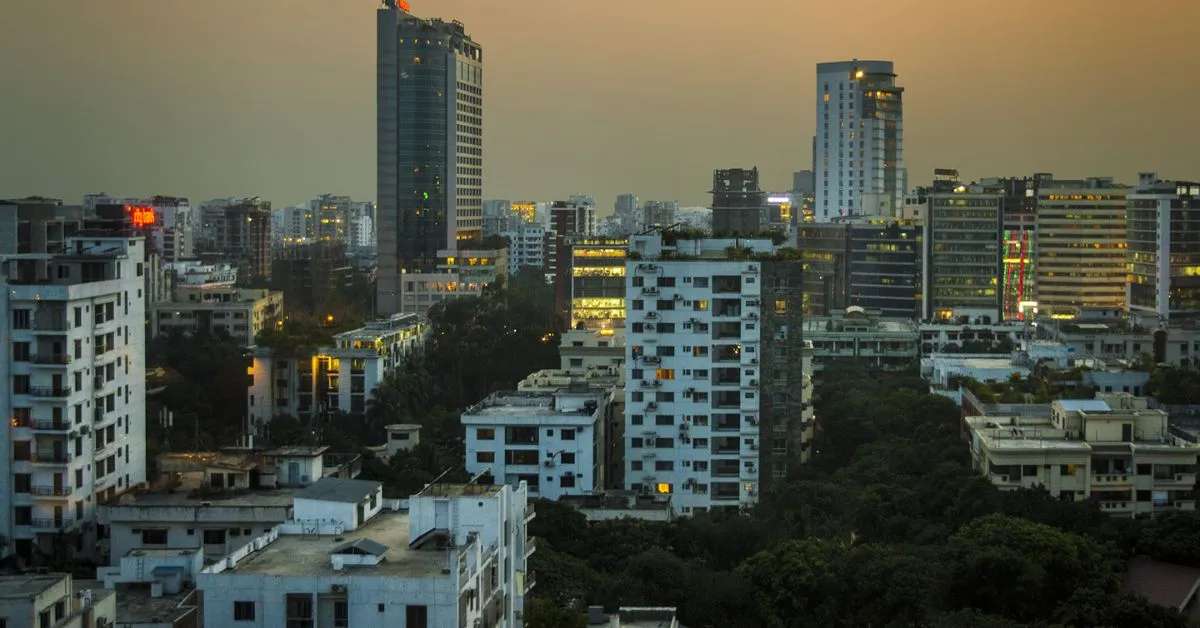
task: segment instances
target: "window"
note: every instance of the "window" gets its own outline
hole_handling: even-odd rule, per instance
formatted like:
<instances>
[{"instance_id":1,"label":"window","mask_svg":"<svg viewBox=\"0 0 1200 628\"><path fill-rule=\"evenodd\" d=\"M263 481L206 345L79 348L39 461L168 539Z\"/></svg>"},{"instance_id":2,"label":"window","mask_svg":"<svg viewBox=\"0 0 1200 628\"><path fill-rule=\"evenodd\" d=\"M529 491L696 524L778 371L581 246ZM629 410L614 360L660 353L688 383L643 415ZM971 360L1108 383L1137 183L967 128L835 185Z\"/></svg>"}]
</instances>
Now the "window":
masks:
<instances>
[{"instance_id":1,"label":"window","mask_svg":"<svg viewBox=\"0 0 1200 628\"><path fill-rule=\"evenodd\" d=\"M405 607L405 624L406 628L428 628L428 620L427 607L423 605L410 605Z\"/></svg>"},{"instance_id":2,"label":"window","mask_svg":"<svg viewBox=\"0 0 1200 628\"><path fill-rule=\"evenodd\" d=\"M575 440L576 432L574 428L565 428L561 430L561 440Z\"/></svg>"},{"instance_id":3,"label":"window","mask_svg":"<svg viewBox=\"0 0 1200 628\"><path fill-rule=\"evenodd\" d=\"M631 471L640 471L643 469L643 465L642 461L631 461Z\"/></svg>"},{"instance_id":4,"label":"window","mask_svg":"<svg viewBox=\"0 0 1200 628\"><path fill-rule=\"evenodd\" d=\"M661 415L656 415L655 419L656 425L663 426L669 426L674 425L674 415L667 415L659 414Z\"/></svg>"},{"instance_id":5,"label":"window","mask_svg":"<svg viewBox=\"0 0 1200 628\"><path fill-rule=\"evenodd\" d=\"M661 380L675 380L675 374L674 369L666 368L660 368L656 370L656 379Z\"/></svg>"},{"instance_id":6,"label":"window","mask_svg":"<svg viewBox=\"0 0 1200 628\"><path fill-rule=\"evenodd\" d=\"M1032 477L1037 475L1037 465L1023 465L1022 468L1022 475L1026 477Z\"/></svg>"},{"instance_id":7,"label":"window","mask_svg":"<svg viewBox=\"0 0 1200 628\"><path fill-rule=\"evenodd\" d=\"M311 594L288 594L286 597L286 606L287 628L304 628L313 626L313 607Z\"/></svg>"},{"instance_id":8,"label":"window","mask_svg":"<svg viewBox=\"0 0 1200 628\"><path fill-rule=\"evenodd\" d=\"M674 471L674 466L673 461L664 461L660 460L655 462L655 471Z\"/></svg>"},{"instance_id":9,"label":"window","mask_svg":"<svg viewBox=\"0 0 1200 628\"><path fill-rule=\"evenodd\" d=\"M336 600L334 603L334 622L333 624L335 628L346 628L348 625L348 605L346 600Z\"/></svg>"},{"instance_id":10,"label":"window","mask_svg":"<svg viewBox=\"0 0 1200 628\"><path fill-rule=\"evenodd\" d=\"M14 475L14 493L31 493L31 474L18 473Z\"/></svg>"},{"instance_id":11,"label":"window","mask_svg":"<svg viewBox=\"0 0 1200 628\"><path fill-rule=\"evenodd\" d=\"M251 621L255 620L255 605L253 601L234 601L233 605L233 617L235 621Z\"/></svg>"},{"instance_id":12,"label":"window","mask_svg":"<svg viewBox=\"0 0 1200 628\"><path fill-rule=\"evenodd\" d=\"M492 428L477 428L476 432L476 436L477 440L494 440L495 436L495 430Z\"/></svg>"},{"instance_id":13,"label":"window","mask_svg":"<svg viewBox=\"0 0 1200 628\"><path fill-rule=\"evenodd\" d=\"M226 541L226 529L207 529L203 531L203 543L207 545L212 544L224 544Z\"/></svg>"},{"instance_id":14,"label":"window","mask_svg":"<svg viewBox=\"0 0 1200 628\"><path fill-rule=\"evenodd\" d=\"M27 309L13 309L13 329L30 329L31 322L31 311Z\"/></svg>"},{"instance_id":15,"label":"window","mask_svg":"<svg viewBox=\"0 0 1200 628\"><path fill-rule=\"evenodd\" d=\"M476 452L476 458L477 462L482 463L490 463L494 462L495 458L494 452L481 452Z\"/></svg>"},{"instance_id":16,"label":"window","mask_svg":"<svg viewBox=\"0 0 1200 628\"><path fill-rule=\"evenodd\" d=\"M576 479L574 475L567 474L560 477L560 486L566 488L570 488L575 487L576 483Z\"/></svg>"},{"instance_id":17,"label":"window","mask_svg":"<svg viewBox=\"0 0 1200 628\"><path fill-rule=\"evenodd\" d=\"M669 449L674 447L674 438L655 438L655 448L665 448Z\"/></svg>"},{"instance_id":18,"label":"window","mask_svg":"<svg viewBox=\"0 0 1200 628\"><path fill-rule=\"evenodd\" d=\"M563 452L561 455L561 460L563 464L574 464L576 460L576 454L573 452Z\"/></svg>"},{"instance_id":19,"label":"window","mask_svg":"<svg viewBox=\"0 0 1200 628\"><path fill-rule=\"evenodd\" d=\"M168 541L168 534L167 529L159 529L143 529L141 532L141 541L143 545L166 545Z\"/></svg>"}]
</instances>

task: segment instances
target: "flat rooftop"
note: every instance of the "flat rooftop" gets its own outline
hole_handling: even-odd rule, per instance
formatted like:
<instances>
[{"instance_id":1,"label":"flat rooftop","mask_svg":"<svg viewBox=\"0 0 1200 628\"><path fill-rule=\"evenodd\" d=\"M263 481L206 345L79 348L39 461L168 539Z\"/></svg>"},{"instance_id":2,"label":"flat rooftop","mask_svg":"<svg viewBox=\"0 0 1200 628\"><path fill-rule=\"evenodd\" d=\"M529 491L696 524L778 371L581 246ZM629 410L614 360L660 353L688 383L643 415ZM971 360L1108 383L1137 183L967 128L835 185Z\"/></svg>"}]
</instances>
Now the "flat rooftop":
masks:
<instances>
[{"instance_id":1,"label":"flat rooftop","mask_svg":"<svg viewBox=\"0 0 1200 628\"><path fill-rule=\"evenodd\" d=\"M48 574L28 574L5 576L0 576L0 598L27 598L37 595L56 584L69 575L64 573L52 573Z\"/></svg>"},{"instance_id":2,"label":"flat rooftop","mask_svg":"<svg viewBox=\"0 0 1200 628\"><path fill-rule=\"evenodd\" d=\"M409 548L409 517L407 513L394 513L383 511L354 531L335 536L293 535L282 535L262 549L251 553L233 568L223 573L305 577L331 576L338 575L384 577L423 577L440 575L451 564L448 550L414 550ZM376 565L347 567L341 572L334 571L330 558L334 549L357 540L369 540L387 547L380 563Z\"/></svg>"},{"instance_id":3,"label":"flat rooftop","mask_svg":"<svg viewBox=\"0 0 1200 628\"><path fill-rule=\"evenodd\" d=\"M133 507L176 507L180 506L195 507L207 504L212 507L288 507L292 505L296 488L239 491L217 494L194 493L188 490L158 491L123 495L117 503L108 504L108 508Z\"/></svg>"},{"instance_id":4,"label":"flat rooftop","mask_svg":"<svg viewBox=\"0 0 1200 628\"><path fill-rule=\"evenodd\" d=\"M192 597L196 589L186 589L177 594L152 597L148 585L143 586L120 584L117 590L117 604L115 620L117 624L167 624L172 625L180 619L192 613L197 613L196 600Z\"/></svg>"},{"instance_id":5,"label":"flat rooftop","mask_svg":"<svg viewBox=\"0 0 1200 628\"><path fill-rule=\"evenodd\" d=\"M551 417L565 421L573 419L590 423L597 409L586 410L582 405L576 410L556 408L556 395L560 392L578 397L594 396L599 402L602 392L590 390L578 393L560 389L559 391L542 391L532 390L512 391L493 393L463 412L462 417L465 422L468 418L499 419L511 417Z\"/></svg>"},{"instance_id":6,"label":"flat rooftop","mask_svg":"<svg viewBox=\"0 0 1200 628\"><path fill-rule=\"evenodd\" d=\"M491 496L499 494L506 485L466 484L433 484L424 488L418 495L424 497L450 497L473 496Z\"/></svg>"}]
</instances>

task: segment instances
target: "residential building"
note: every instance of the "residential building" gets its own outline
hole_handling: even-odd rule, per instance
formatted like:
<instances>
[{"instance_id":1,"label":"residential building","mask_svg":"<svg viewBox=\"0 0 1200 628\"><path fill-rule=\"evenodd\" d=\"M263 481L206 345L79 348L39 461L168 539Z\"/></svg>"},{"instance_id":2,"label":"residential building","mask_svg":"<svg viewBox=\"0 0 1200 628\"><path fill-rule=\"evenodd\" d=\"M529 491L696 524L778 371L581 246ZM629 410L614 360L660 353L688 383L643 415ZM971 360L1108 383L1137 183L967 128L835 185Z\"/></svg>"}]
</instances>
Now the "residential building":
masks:
<instances>
[{"instance_id":1,"label":"residential building","mask_svg":"<svg viewBox=\"0 0 1200 628\"><path fill-rule=\"evenodd\" d=\"M316 222L313 207L300 205L287 207L273 213L272 243L278 246L288 246L309 244L316 239Z\"/></svg>"},{"instance_id":2,"label":"residential building","mask_svg":"<svg viewBox=\"0 0 1200 628\"><path fill-rule=\"evenodd\" d=\"M560 503L565 503L584 515L585 519L590 522L629 519L667 523L673 519L669 495L649 494L624 490L607 490L600 493L581 495L566 495L560 498Z\"/></svg>"},{"instance_id":3,"label":"residential building","mask_svg":"<svg viewBox=\"0 0 1200 628\"><path fill-rule=\"evenodd\" d=\"M964 317L954 320L921 322L919 326L921 346L920 353L923 357L935 353L1001 353L1006 355L1021 345L1023 339L1030 335L1034 328L1026 323L1014 321L1003 322L985 321L981 316L974 319Z\"/></svg>"},{"instance_id":4,"label":"residential building","mask_svg":"<svg viewBox=\"0 0 1200 628\"><path fill-rule=\"evenodd\" d=\"M329 313L329 304L344 302L348 295L356 294L355 287L360 286L358 294L367 293L370 289L368 277L358 269L348 255L346 244L337 241L320 240L309 243L292 245L277 249L271 262L272 270L271 288L288 295L288 304L290 312L303 312L321 317Z\"/></svg>"},{"instance_id":5,"label":"residential building","mask_svg":"<svg viewBox=\"0 0 1200 628\"><path fill-rule=\"evenodd\" d=\"M767 209L766 194L760 189L758 168L754 167L749 169L738 168L714 170L712 190L712 230L715 235L722 236L733 234L753 235L759 233L763 228L762 218Z\"/></svg>"},{"instance_id":6,"label":"residential building","mask_svg":"<svg viewBox=\"0 0 1200 628\"><path fill-rule=\"evenodd\" d=\"M959 316L982 317L986 320L998 322L1002 320L1000 279L1002 270L1001 240L1004 196L999 190L976 184L966 185L951 179L936 182L933 190L928 196L928 210L924 226L922 287L923 291L922 320L948 320Z\"/></svg>"},{"instance_id":7,"label":"residential building","mask_svg":"<svg viewBox=\"0 0 1200 628\"><path fill-rule=\"evenodd\" d=\"M641 222L642 228L649 228L656 225L663 227L669 227L675 223L675 215L679 208L679 203L676 201L661 201L647 200L642 209L642 218Z\"/></svg>"},{"instance_id":8,"label":"residential building","mask_svg":"<svg viewBox=\"0 0 1200 628\"><path fill-rule=\"evenodd\" d=\"M964 421L970 434L973 468L1003 490L1040 487L1062 501L1094 501L1104 513L1120 517L1149 516L1167 511L1195 511L1195 484L1200 445L1183 441L1169 433L1167 413L1149 408L1145 399L1122 393L1097 395L1095 400L1060 400L1052 402L1050 417L1002 416L967 417Z\"/></svg>"},{"instance_id":9,"label":"residential building","mask_svg":"<svg viewBox=\"0 0 1200 628\"><path fill-rule=\"evenodd\" d=\"M255 346L252 352L251 383L247 393L247 411L252 433L261 435L274 416L285 415L306 418L328 413L363 414L375 390L387 376L423 345L429 334L429 321L416 314L398 314L385 319L368 322L363 327L334 335L334 346L316 348L298 355L294 350L279 356L270 346Z\"/></svg>"},{"instance_id":10,"label":"residential building","mask_svg":"<svg viewBox=\"0 0 1200 628\"><path fill-rule=\"evenodd\" d=\"M910 318L885 318L877 311L866 310L858 306L852 306L841 312L836 312L830 316L813 316L804 318L802 336L812 344L814 368L819 370L827 365L846 360L857 360L876 368L907 368L919 359L919 334L916 323Z\"/></svg>"},{"instance_id":11,"label":"residential building","mask_svg":"<svg viewBox=\"0 0 1200 628\"><path fill-rule=\"evenodd\" d=\"M171 263L167 267L167 271L172 275L172 287L190 287L215 286L232 287L237 283L237 267L228 263L208 264L195 260L185 260Z\"/></svg>"},{"instance_id":12,"label":"residential building","mask_svg":"<svg viewBox=\"0 0 1200 628\"><path fill-rule=\"evenodd\" d=\"M28 197L22 199L0 200L0 254L56 254L65 252L67 239L83 227L83 209L78 206L64 206L61 200L41 197ZM35 260L27 260L28 265L36 264Z\"/></svg>"},{"instance_id":13,"label":"residential building","mask_svg":"<svg viewBox=\"0 0 1200 628\"><path fill-rule=\"evenodd\" d=\"M0 441L0 495L7 495L5 516L0 519L0 535L10 541L2 551L17 554L24 562L91 556L99 533L94 523L96 506L145 483L145 306L143 288L144 239L132 231L82 231L66 239L63 252L56 255L32 254L4 257L0 309L9 323L0 326L0 345L11 348L11 358L0 362L0 408L10 419Z\"/></svg>"},{"instance_id":14,"label":"residential building","mask_svg":"<svg viewBox=\"0 0 1200 628\"><path fill-rule=\"evenodd\" d=\"M202 549L138 549L121 558L115 567L101 567L97 569L97 579L102 581L106 591L117 598L116 614L112 624L121 628L196 628L201 626L200 600L195 587L196 578L204 566L205 555Z\"/></svg>"},{"instance_id":15,"label":"residential building","mask_svg":"<svg viewBox=\"0 0 1200 628\"><path fill-rule=\"evenodd\" d=\"M242 278L250 282L269 279L270 263L272 220L271 204L256 197L237 199L217 199L204 203L201 207L201 229L197 252L220 256L222 261L237 264Z\"/></svg>"},{"instance_id":16,"label":"residential building","mask_svg":"<svg viewBox=\"0 0 1200 628\"><path fill-rule=\"evenodd\" d=\"M411 628L476 625L515 628L523 627L524 597L535 584L526 562L537 546L525 534L533 513L525 487L432 484L408 500L408 512L399 509L399 500L382 500L379 489L332 485L307 499L295 499L296 520L256 538L254 544L203 569L197 581L203 596L204 625L223 626L242 621L269 628L316 624L317 619L346 626L401 625Z\"/></svg>"},{"instance_id":17,"label":"residential building","mask_svg":"<svg viewBox=\"0 0 1200 628\"><path fill-rule=\"evenodd\" d=\"M458 241L482 237L483 127L483 52L461 22L419 18L409 12L407 2L386 1L377 13L377 188L378 312L385 315L402 311L400 292L404 272L430 272L434 268L442 250L454 250Z\"/></svg>"},{"instance_id":18,"label":"residential building","mask_svg":"<svg viewBox=\"0 0 1200 628\"><path fill-rule=\"evenodd\" d=\"M496 392L464 411L461 420L466 432L466 470L471 476L486 472L495 482L516 486L525 483L531 496L554 500L562 496L592 493L604 487L607 415L612 399L612 391L584 386L569 386L553 392Z\"/></svg>"},{"instance_id":19,"label":"residential building","mask_svg":"<svg viewBox=\"0 0 1200 628\"><path fill-rule=\"evenodd\" d=\"M903 205L906 189L903 149L903 89L897 85L892 61L862 61L856 60L817 64L816 83L816 133L814 141L814 157L816 206L815 217L818 222L826 222L838 217L857 216L898 216Z\"/></svg>"},{"instance_id":20,"label":"residential building","mask_svg":"<svg viewBox=\"0 0 1200 628\"><path fill-rule=\"evenodd\" d=\"M619 368L624 364L625 354L625 332L623 328L584 329L565 330L561 336L559 351L562 369L586 370L596 368Z\"/></svg>"},{"instance_id":21,"label":"residential building","mask_svg":"<svg viewBox=\"0 0 1200 628\"><path fill-rule=\"evenodd\" d=\"M797 194L810 196L815 195L815 173L811 170L801 170L793 173L793 183L791 192Z\"/></svg>"},{"instance_id":22,"label":"residential building","mask_svg":"<svg viewBox=\"0 0 1200 628\"><path fill-rule=\"evenodd\" d=\"M1123 319L1100 322L1091 322L1067 320L1039 319L1036 331L1039 338L1056 341L1068 346L1076 356L1133 362L1144 356L1151 358L1155 364L1166 364L1178 367L1200 367L1200 327L1188 324L1175 324L1149 327L1140 325L1133 319Z\"/></svg>"},{"instance_id":23,"label":"residential building","mask_svg":"<svg viewBox=\"0 0 1200 628\"><path fill-rule=\"evenodd\" d=\"M1127 188L1114 183L1111 178L1104 177L1082 180L1047 180L1039 182L1037 193L1037 304L1039 314L1062 318L1077 318L1087 309L1098 308L1118 310L1126 308L1126 257L1127 249L1126 202Z\"/></svg>"},{"instance_id":24,"label":"residential building","mask_svg":"<svg viewBox=\"0 0 1200 628\"><path fill-rule=\"evenodd\" d=\"M1128 303L1131 311L1153 315L1163 322L1200 316L1200 182L1160 181L1155 173L1142 173L1139 184L1127 197L1127 226L1129 281Z\"/></svg>"},{"instance_id":25,"label":"residential building","mask_svg":"<svg viewBox=\"0 0 1200 628\"><path fill-rule=\"evenodd\" d=\"M672 510L683 515L701 510L745 508L756 502L761 491L782 479L809 457L813 426L811 403L811 346L802 341L802 260L775 251L770 240L744 239L677 240L666 246L660 234L636 236L631 240L631 260L627 262L626 387L626 489L671 495Z\"/></svg>"},{"instance_id":26,"label":"residential building","mask_svg":"<svg viewBox=\"0 0 1200 628\"><path fill-rule=\"evenodd\" d=\"M568 253L559 264L570 273L568 285L568 329L616 329L624 326L625 314L625 281L628 240L624 238L581 237L570 241Z\"/></svg>"},{"instance_id":27,"label":"residential building","mask_svg":"<svg viewBox=\"0 0 1200 628\"><path fill-rule=\"evenodd\" d=\"M549 250L553 247L553 234L547 231L543 226L521 222L511 229L502 231L498 234L508 240L508 274L512 276L520 274L523 269L534 269L545 272Z\"/></svg>"},{"instance_id":28,"label":"residential building","mask_svg":"<svg viewBox=\"0 0 1200 628\"><path fill-rule=\"evenodd\" d=\"M253 345L259 332L281 320L283 315L283 292L261 289L238 288L225 285L176 285L174 300L154 305L151 314L151 332L154 338L162 334L177 333L192 335L199 333L219 334L223 332L245 346Z\"/></svg>"},{"instance_id":29,"label":"residential building","mask_svg":"<svg viewBox=\"0 0 1200 628\"><path fill-rule=\"evenodd\" d=\"M111 205L129 206L133 226L142 230L147 238L147 249L154 252L161 257L164 265L193 257L195 253L195 236L193 230L193 212L188 198L157 195L149 198L120 198L101 193L84 195L83 208L86 212L95 212L100 206Z\"/></svg>"},{"instance_id":30,"label":"residential building","mask_svg":"<svg viewBox=\"0 0 1200 628\"><path fill-rule=\"evenodd\" d=\"M614 216L616 223L615 233L605 234L616 237L626 237L643 229L645 224L638 195L631 193L618 194L614 203Z\"/></svg>"},{"instance_id":31,"label":"residential building","mask_svg":"<svg viewBox=\"0 0 1200 628\"><path fill-rule=\"evenodd\" d=\"M0 622L7 628L91 628L95 626L112 626L116 613L116 596L108 590L83 586L66 573L41 573L37 574L9 575L0 576Z\"/></svg>"}]
</instances>

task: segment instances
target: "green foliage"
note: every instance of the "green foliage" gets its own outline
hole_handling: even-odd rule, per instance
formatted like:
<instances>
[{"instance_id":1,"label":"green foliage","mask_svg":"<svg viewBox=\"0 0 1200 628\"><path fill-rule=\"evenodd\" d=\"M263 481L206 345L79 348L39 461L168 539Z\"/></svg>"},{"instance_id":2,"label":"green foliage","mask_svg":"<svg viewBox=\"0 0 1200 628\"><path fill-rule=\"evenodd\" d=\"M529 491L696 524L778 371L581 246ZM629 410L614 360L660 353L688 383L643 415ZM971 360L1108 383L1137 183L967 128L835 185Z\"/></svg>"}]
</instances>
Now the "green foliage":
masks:
<instances>
[{"instance_id":1,"label":"green foliage","mask_svg":"<svg viewBox=\"0 0 1200 628\"><path fill-rule=\"evenodd\" d=\"M223 333L219 334L200 333L193 336L171 333L158 336L149 343L148 366L164 368L169 373L165 389L155 398L174 413L174 428L163 428L155 421L147 421L149 431L147 446L151 452L212 449L235 443L242 432L246 409L247 367L249 362L238 343Z\"/></svg>"},{"instance_id":2,"label":"green foliage","mask_svg":"<svg viewBox=\"0 0 1200 628\"><path fill-rule=\"evenodd\" d=\"M1162 367L1157 367L1152 370L1151 378L1146 387L1147 394L1153 396L1164 404L1191 404L1200 403L1200 371L1188 368Z\"/></svg>"},{"instance_id":3,"label":"green foliage","mask_svg":"<svg viewBox=\"0 0 1200 628\"><path fill-rule=\"evenodd\" d=\"M586 628L586 615L572 609L560 607L545 599L533 598L526 603L525 610L525 618L524 627L529 628Z\"/></svg>"},{"instance_id":4,"label":"green foliage","mask_svg":"<svg viewBox=\"0 0 1200 628\"><path fill-rule=\"evenodd\" d=\"M1157 559L1200 567L1200 511L1166 513L1149 522L1142 530L1137 543L1138 551Z\"/></svg>"}]
</instances>

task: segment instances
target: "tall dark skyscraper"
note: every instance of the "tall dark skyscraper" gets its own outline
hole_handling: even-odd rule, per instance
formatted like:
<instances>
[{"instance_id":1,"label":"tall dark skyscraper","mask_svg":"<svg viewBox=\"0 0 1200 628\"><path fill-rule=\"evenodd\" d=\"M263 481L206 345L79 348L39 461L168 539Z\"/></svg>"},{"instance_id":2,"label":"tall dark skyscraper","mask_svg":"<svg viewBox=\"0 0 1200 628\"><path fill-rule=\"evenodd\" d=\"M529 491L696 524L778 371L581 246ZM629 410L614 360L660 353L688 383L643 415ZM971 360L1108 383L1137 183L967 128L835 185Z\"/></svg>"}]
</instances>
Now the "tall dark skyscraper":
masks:
<instances>
[{"instance_id":1,"label":"tall dark skyscraper","mask_svg":"<svg viewBox=\"0 0 1200 628\"><path fill-rule=\"evenodd\" d=\"M481 47L470 38L461 22L419 18L409 13L406 3L386 0L378 12L377 90L378 246L378 312L385 315L399 310L402 272L429 271L435 267L439 249L454 249L457 241L479 238L482 228L482 178L483 56Z\"/></svg>"}]
</instances>

